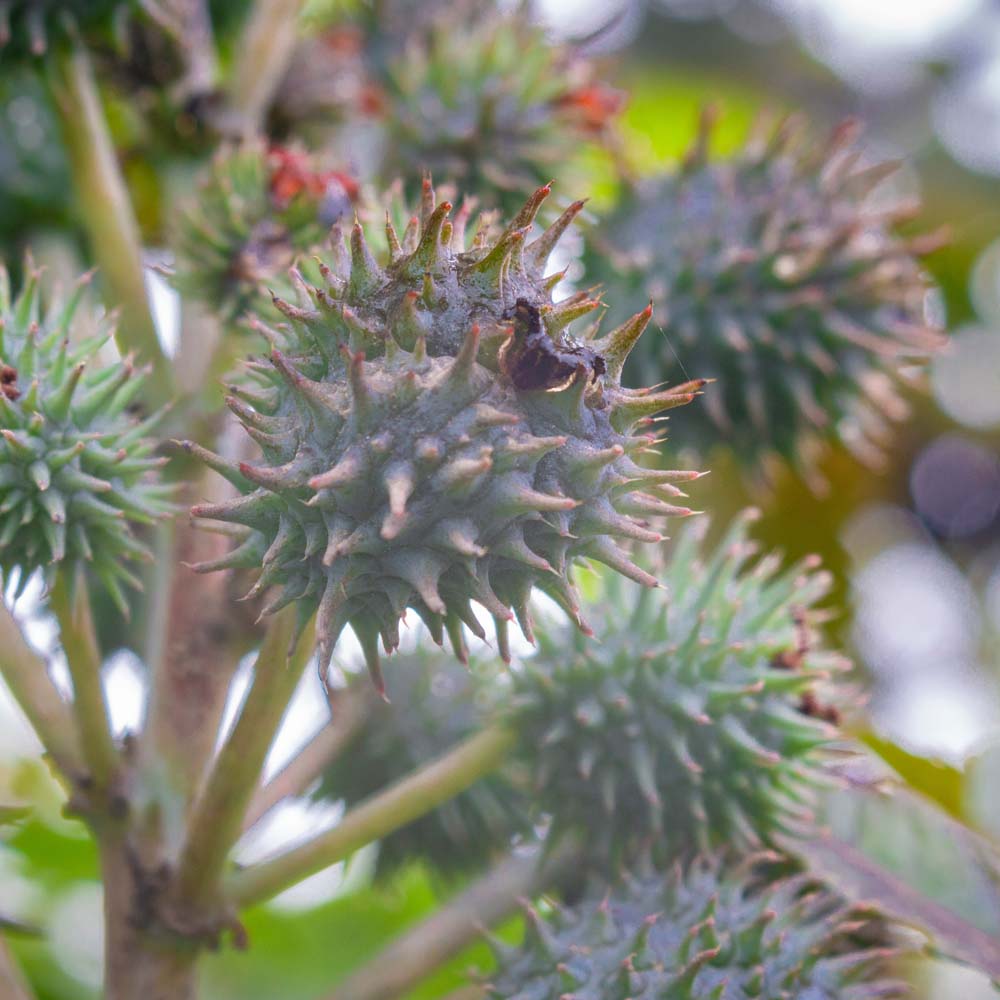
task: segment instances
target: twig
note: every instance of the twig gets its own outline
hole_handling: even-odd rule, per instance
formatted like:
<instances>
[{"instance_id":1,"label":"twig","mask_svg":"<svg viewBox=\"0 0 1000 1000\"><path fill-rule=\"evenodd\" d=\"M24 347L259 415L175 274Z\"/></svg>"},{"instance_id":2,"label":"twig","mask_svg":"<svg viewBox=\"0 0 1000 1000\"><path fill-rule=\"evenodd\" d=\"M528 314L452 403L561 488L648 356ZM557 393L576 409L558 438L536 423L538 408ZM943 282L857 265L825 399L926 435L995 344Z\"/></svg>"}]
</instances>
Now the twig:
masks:
<instances>
[{"instance_id":1,"label":"twig","mask_svg":"<svg viewBox=\"0 0 1000 1000\"><path fill-rule=\"evenodd\" d=\"M109 789L118 767L119 760L112 731L101 671L101 660L85 581L81 578L74 581L67 581L65 573L59 572L50 593L50 606L59 624L61 641L66 656L74 694L72 706L84 759L97 786L105 792Z\"/></svg>"},{"instance_id":2,"label":"twig","mask_svg":"<svg viewBox=\"0 0 1000 1000\"><path fill-rule=\"evenodd\" d=\"M309 657L301 654L289 661L288 648L294 630L295 608L289 608L274 617L255 664L253 681L233 731L220 752L193 809L177 866L175 893L182 905L206 906L218 896L220 877L230 850L240 836L247 807L257 783L274 736Z\"/></svg>"},{"instance_id":3,"label":"twig","mask_svg":"<svg viewBox=\"0 0 1000 1000\"><path fill-rule=\"evenodd\" d=\"M579 853L577 846L565 842L543 859L537 854L508 856L488 873L414 927L406 931L339 986L330 1000L391 1000L405 995L440 965L460 952L488 929L516 911L522 898L534 896L549 887L573 867ZM469 995L482 996L481 991Z\"/></svg>"},{"instance_id":4,"label":"twig","mask_svg":"<svg viewBox=\"0 0 1000 1000\"><path fill-rule=\"evenodd\" d=\"M0 996L5 1000L34 1000L34 994L30 989L26 980L18 967L6 941L0 936Z\"/></svg>"},{"instance_id":5,"label":"twig","mask_svg":"<svg viewBox=\"0 0 1000 1000\"><path fill-rule=\"evenodd\" d=\"M443 802L458 794L492 771L503 761L516 738L508 729L493 726L482 731L437 759L351 810L336 827L271 859L234 873L228 878L228 898L240 907L266 900L313 874L342 860L359 848L384 836L427 813Z\"/></svg>"},{"instance_id":6,"label":"twig","mask_svg":"<svg viewBox=\"0 0 1000 1000\"><path fill-rule=\"evenodd\" d=\"M247 21L237 49L239 60L233 71L230 92L230 109L235 119L231 125L240 135L249 137L257 133L272 98L289 64L297 37L297 19L304 0L257 0Z\"/></svg>"},{"instance_id":7,"label":"twig","mask_svg":"<svg viewBox=\"0 0 1000 1000\"><path fill-rule=\"evenodd\" d=\"M176 89L177 96L182 98L207 93L214 87L218 73L218 66L210 16L205 0L140 0L148 16L158 24L173 40L186 67L184 78Z\"/></svg>"},{"instance_id":8,"label":"twig","mask_svg":"<svg viewBox=\"0 0 1000 1000\"><path fill-rule=\"evenodd\" d=\"M260 788L252 800L244 822L244 830L249 829L284 799L300 795L317 779L354 736L365 717L364 700L351 691L336 699L333 708L333 717L278 774Z\"/></svg>"},{"instance_id":9,"label":"twig","mask_svg":"<svg viewBox=\"0 0 1000 1000\"><path fill-rule=\"evenodd\" d=\"M0 600L0 673L45 749L61 772L70 780L83 774L84 767L70 709L51 680L46 662L30 648L10 610Z\"/></svg>"},{"instance_id":10,"label":"twig","mask_svg":"<svg viewBox=\"0 0 1000 1000\"><path fill-rule=\"evenodd\" d=\"M79 208L92 250L107 286L112 305L121 306L122 314L115 338L123 354L134 350L141 360L150 362L154 368L147 395L151 410L173 398L173 371L160 345L148 303L144 281L142 248L138 227L104 115L89 55L84 47L77 44L57 58L51 79L55 106L69 160Z\"/></svg>"}]
</instances>

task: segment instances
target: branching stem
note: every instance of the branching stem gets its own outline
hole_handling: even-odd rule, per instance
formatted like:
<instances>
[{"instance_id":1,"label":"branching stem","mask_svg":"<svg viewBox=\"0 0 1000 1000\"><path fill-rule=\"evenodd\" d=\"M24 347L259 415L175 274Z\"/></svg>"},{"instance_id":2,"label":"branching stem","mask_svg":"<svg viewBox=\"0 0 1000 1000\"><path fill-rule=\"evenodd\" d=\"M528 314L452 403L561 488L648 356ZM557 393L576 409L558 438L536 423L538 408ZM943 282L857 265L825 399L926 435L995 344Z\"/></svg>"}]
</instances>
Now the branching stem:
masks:
<instances>
[{"instance_id":1,"label":"branching stem","mask_svg":"<svg viewBox=\"0 0 1000 1000\"><path fill-rule=\"evenodd\" d=\"M438 967L475 941L484 931L514 913L523 898L533 896L551 886L572 868L579 855L578 848L567 841L542 859L538 853L508 856L481 878L414 927L406 931L340 986L329 1000L388 1000L405 995ZM482 992L474 992L469 996L481 996Z\"/></svg>"},{"instance_id":2,"label":"branching stem","mask_svg":"<svg viewBox=\"0 0 1000 1000\"><path fill-rule=\"evenodd\" d=\"M101 670L101 659L85 581L81 578L69 582L61 571L57 576L50 595L51 608L59 624L62 646L66 656L74 694L72 706L84 760L96 785L105 792L114 780L119 761L112 730Z\"/></svg>"},{"instance_id":3,"label":"branching stem","mask_svg":"<svg viewBox=\"0 0 1000 1000\"><path fill-rule=\"evenodd\" d=\"M134 351L141 361L151 363L154 371L147 390L151 410L172 399L173 379L171 366L159 343L145 289L142 247L135 216L103 111L89 54L81 44L59 55L51 77L54 102L68 156L79 208L93 253L107 287L111 305L121 307L122 314L117 333L117 343L123 354Z\"/></svg>"},{"instance_id":4,"label":"branching stem","mask_svg":"<svg viewBox=\"0 0 1000 1000\"><path fill-rule=\"evenodd\" d=\"M0 600L0 673L45 749L61 772L68 778L79 777L85 769L70 710L52 681L45 661L30 648L10 610Z\"/></svg>"},{"instance_id":5,"label":"branching stem","mask_svg":"<svg viewBox=\"0 0 1000 1000\"><path fill-rule=\"evenodd\" d=\"M361 847L384 836L427 813L443 802L458 794L495 769L504 760L516 740L514 734L506 728L494 726L480 732L429 764L352 809L337 826L273 858L234 873L228 879L228 898L238 906L247 906L268 899L309 876L342 860Z\"/></svg>"},{"instance_id":6,"label":"branching stem","mask_svg":"<svg viewBox=\"0 0 1000 1000\"><path fill-rule=\"evenodd\" d=\"M219 880L230 850L241 834L247 809L275 734L304 668L308 656L300 654L290 660L287 653L294 627L295 610L291 607L273 618L255 664L253 680L238 719L228 739L218 755L192 811L177 868L175 890L181 905L210 906L218 896Z\"/></svg>"}]
</instances>

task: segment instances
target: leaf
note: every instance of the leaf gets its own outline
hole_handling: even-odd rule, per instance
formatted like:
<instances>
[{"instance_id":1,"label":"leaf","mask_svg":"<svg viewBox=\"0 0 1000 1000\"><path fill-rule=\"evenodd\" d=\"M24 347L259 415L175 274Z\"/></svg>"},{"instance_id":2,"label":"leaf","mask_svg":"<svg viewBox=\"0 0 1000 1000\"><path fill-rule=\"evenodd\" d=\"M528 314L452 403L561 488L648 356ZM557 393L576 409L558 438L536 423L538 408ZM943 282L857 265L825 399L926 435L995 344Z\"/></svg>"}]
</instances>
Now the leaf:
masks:
<instances>
[{"instance_id":1,"label":"leaf","mask_svg":"<svg viewBox=\"0 0 1000 1000\"><path fill-rule=\"evenodd\" d=\"M915 754L869 729L855 735L887 763L907 785L935 802L950 815L961 822L968 822L965 807L964 775L961 770L940 761Z\"/></svg>"}]
</instances>

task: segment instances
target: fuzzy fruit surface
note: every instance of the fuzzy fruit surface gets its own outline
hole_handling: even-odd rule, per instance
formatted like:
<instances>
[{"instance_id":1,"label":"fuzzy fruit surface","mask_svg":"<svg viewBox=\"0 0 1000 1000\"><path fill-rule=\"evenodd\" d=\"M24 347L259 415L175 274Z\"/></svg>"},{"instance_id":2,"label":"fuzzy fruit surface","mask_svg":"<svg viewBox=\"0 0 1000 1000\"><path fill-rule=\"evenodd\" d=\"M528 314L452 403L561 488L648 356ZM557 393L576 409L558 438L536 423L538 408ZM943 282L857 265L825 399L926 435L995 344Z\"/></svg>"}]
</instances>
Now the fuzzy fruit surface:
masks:
<instances>
[{"instance_id":1,"label":"fuzzy fruit surface","mask_svg":"<svg viewBox=\"0 0 1000 1000\"><path fill-rule=\"evenodd\" d=\"M681 368L716 382L706 394L705 405L684 415L677 424L690 432L690 443L703 449L724 441L750 471L759 468L765 455L775 453L806 471L822 442L839 441L868 463L877 463L895 421L907 413L896 384L900 366L922 360L941 343L941 330L928 305L929 279L918 258L936 245L936 239L902 237L894 225L913 214L913 205L888 208L871 194L894 168L893 163L859 168L854 128L842 125L827 144L810 142L809 134L789 123L772 133L761 131L732 157L713 159L706 152L711 133L708 121L680 170L640 180L627 187L616 209L591 233L587 278L605 283L612 318L624 315L625 303L641 295L652 299L664 325L663 336L646 338L630 362L644 379L664 378Z\"/></svg>"},{"instance_id":2,"label":"fuzzy fruit surface","mask_svg":"<svg viewBox=\"0 0 1000 1000\"><path fill-rule=\"evenodd\" d=\"M123 586L139 586L130 562L152 558L144 545L130 532L130 524L150 524L168 512L168 487L158 483L154 474L164 460L153 456L154 443L146 437L158 418L139 423L129 411L141 391L145 373L134 369L131 359L102 366L97 353L113 334L112 324L103 316L85 327L90 335L77 334L78 309L91 275L82 277L65 301L42 302L42 273L28 260L23 287L13 296L6 270L0 265L0 570L5 575L20 568L22 586L34 570L41 568L49 580L58 568L91 570L106 586L122 612L128 611Z\"/></svg>"},{"instance_id":3,"label":"fuzzy fruit surface","mask_svg":"<svg viewBox=\"0 0 1000 1000\"><path fill-rule=\"evenodd\" d=\"M512 677L511 726L519 733L540 808L552 815L554 832L582 831L595 862L607 868L651 848L662 863L724 844L758 847L777 833L795 833L809 820L808 805L823 763L823 747L835 733L829 721L803 709L805 697L842 665L841 659L815 647L809 621L830 580L810 563L781 573L778 557L750 560L756 547L747 539L745 514L712 552L703 550L699 521L683 532L658 574L667 589L648 590L608 573L583 607L601 642L586 642L571 631L547 622L536 629L540 650Z\"/></svg>"},{"instance_id":4,"label":"fuzzy fruit surface","mask_svg":"<svg viewBox=\"0 0 1000 1000\"><path fill-rule=\"evenodd\" d=\"M665 875L650 870L566 909L556 907L549 920L530 910L524 943L520 949L499 948L499 968L485 992L500 1000L768 1000L868 1000L906 995L906 987L890 978L884 927L872 912L852 908L828 886L770 855L735 865L716 856L702 857Z\"/></svg>"},{"instance_id":5,"label":"fuzzy fruit surface","mask_svg":"<svg viewBox=\"0 0 1000 1000\"><path fill-rule=\"evenodd\" d=\"M619 378L626 358L650 318L648 309L602 337L592 327L581 342L565 329L599 304L584 293L553 303L544 269L550 250L581 207L576 202L532 242L524 244L549 187L541 188L502 232L482 223L471 245L465 241L466 213L436 199L428 182L421 209L401 238L390 224L385 259L377 262L358 224L347 243L335 237L314 284L294 273L299 304L275 300L286 323L256 327L274 345L267 361L253 362L228 402L261 449L261 460L237 465L209 456L209 461L239 487L242 495L233 502L195 508L196 516L234 522L245 536L229 558L200 568L260 567L259 589L274 587L270 611L295 601L303 621L315 610L323 667L341 630L349 623L362 641L373 675L379 673L379 641L387 652L399 646L399 625L409 608L425 621L438 642L447 631L460 658L464 658L463 626L484 635L469 603L476 601L494 617L501 653L507 656L507 623L516 618L526 635L533 633L528 598L534 586L548 593L584 629L571 574L575 560L597 559L649 586L656 580L632 561L623 543L661 539L652 521L689 514L674 483L698 477L694 472L646 470L636 460L654 445L650 416L693 399L698 383L660 391L622 388Z\"/></svg>"}]
</instances>

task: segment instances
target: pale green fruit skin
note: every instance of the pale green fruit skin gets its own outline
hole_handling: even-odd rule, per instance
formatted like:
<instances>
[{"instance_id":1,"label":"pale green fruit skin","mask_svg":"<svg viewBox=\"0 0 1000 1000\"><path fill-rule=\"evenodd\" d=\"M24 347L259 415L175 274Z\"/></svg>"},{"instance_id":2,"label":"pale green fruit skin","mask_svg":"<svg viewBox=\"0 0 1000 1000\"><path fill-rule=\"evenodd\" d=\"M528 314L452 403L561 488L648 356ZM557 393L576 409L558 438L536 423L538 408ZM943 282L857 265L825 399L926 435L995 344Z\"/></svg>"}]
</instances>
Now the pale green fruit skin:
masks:
<instances>
[{"instance_id":1,"label":"pale green fruit skin","mask_svg":"<svg viewBox=\"0 0 1000 1000\"><path fill-rule=\"evenodd\" d=\"M80 302L91 276L83 276L64 303L51 302L44 308L40 273L28 260L23 288L13 296L6 270L0 267L0 364L7 366L7 393L0 391L0 569L5 576L19 568L23 585L34 570L41 568L50 582L57 569L92 571L107 587L122 612L128 610L123 586L138 586L132 563L152 558L144 545L131 533L130 525L149 525L169 511L169 488L158 482L155 473L164 460L153 456L155 444L147 436L158 417L140 423L129 414L130 405L139 398L146 373L134 369L131 359L102 366L96 354L114 333L108 317L99 318L90 328L97 332L82 338L73 336Z\"/></svg>"},{"instance_id":2,"label":"pale green fruit skin","mask_svg":"<svg viewBox=\"0 0 1000 1000\"><path fill-rule=\"evenodd\" d=\"M860 169L854 130L845 124L825 144L803 129L790 126L755 136L733 155L713 158L706 151L711 133L707 126L680 168L626 184L617 206L594 228L585 259L588 280L603 282L613 321L636 299L651 299L663 329L661 337L647 338L630 360L643 379L667 378L679 370L715 380L701 405L677 419L687 442L703 451L717 445L728 447L752 476L773 456L809 474L826 444L841 444L866 463L877 466L891 437L893 422L907 415L898 377L901 367L923 361L943 344L943 333L930 305L931 281L919 259L940 240L900 236L895 224L912 213L912 205L893 210L880 206L874 190L892 169L892 163Z\"/></svg>"},{"instance_id":3,"label":"pale green fruit skin","mask_svg":"<svg viewBox=\"0 0 1000 1000\"><path fill-rule=\"evenodd\" d=\"M499 966L485 992L497 1000L855 1000L906 996L906 987L891 977L889 965L895 951L884 943L886 934L875 913L850 907L832 888L806 874L795 874L793 865L773 855L736 864L714 855L699 858L664 875L650 869L590 896L570 908L556 908L548 920L529 910L526 938L520 949L498 948Z\"/></svg>"},{"instance_id":4,"label":"pale green fruit skin","mask_svg":"<svg viewBox=\"0 0 1000 1000\"><path fill-rule=\"evenodd\" d=\"M672 544L659 573L665 589L648 590L608 573L583 608L601 642L584 642L570 630L549 624L536 628L540 650L512 677L513 693L506 715L521 740L523 759L530 763L538 806L553 816L554 833L581 832L597 864L614 865L650 848L663 861L728 844L759 848L778 834L797 834L807 827L815 785L822 780L824 749L836 733L831 723L799 712L803 696L847 663L818 647L806 624L829 585L828 574L815 572L812 563L782 571L777 556L751 561L755 548L746 535L747 512L713 551L698 543L705 521L690 524Z\"/></svg>"},{"instance_id":5,"label":"pale green fruit skin","mask_svg":"<svg viewBox=\"0 0 1000 1000\"><path fill-rule=\"evenodd\" d=\"M548 187L540 189L502 234L483 230L467 248L462 211L450 220L451 204L437 204L428 185L422 209L400 241L392 231L387 262L377 263L358 224L347 247L335 237L315 286L296 275L300 304L275 301L288 322L281 327L256 326L275 345L268 361L249 365L256 386L236 388L229 404L261 447L263 461L237 466L210 459L244 494L232 503L195 508L195 515L233 522L246 528L245 541L231 558L201 569L262 566L259 588L278 587L270 610L295 601L303 620L315 610L323 663L347 623L360 637L374 674L378 672L378 641L387 652L397 648L400 618L412 607L439 641L445 629L463 657L462 625L483 634L469 606L473 599L494 615L502 654L507 655L507 622L515 618L530 636L529 594L536 585L554 598L583 627L570 572L576 559L598 559L650 586L655 580L631 561L620 541L660 539L647 520L691 513L673 502L680 492L672 483L696 478L696 473L644 470L634 459L652 446L648 415L692 399L693 386L659 392L624 389L618 380L625 357L649 319L643 312L606 337L589 339L586 347L603 359L600 375L585 358L545 389L518 389L509 352L521 357L509 314L519 301L536 307L548 344L574 349L564 327L598 305L584 294L553 304L543 269L550 249L580 208L577 202L532 244L523 244Z\"/></svg>"}]
</instances>

